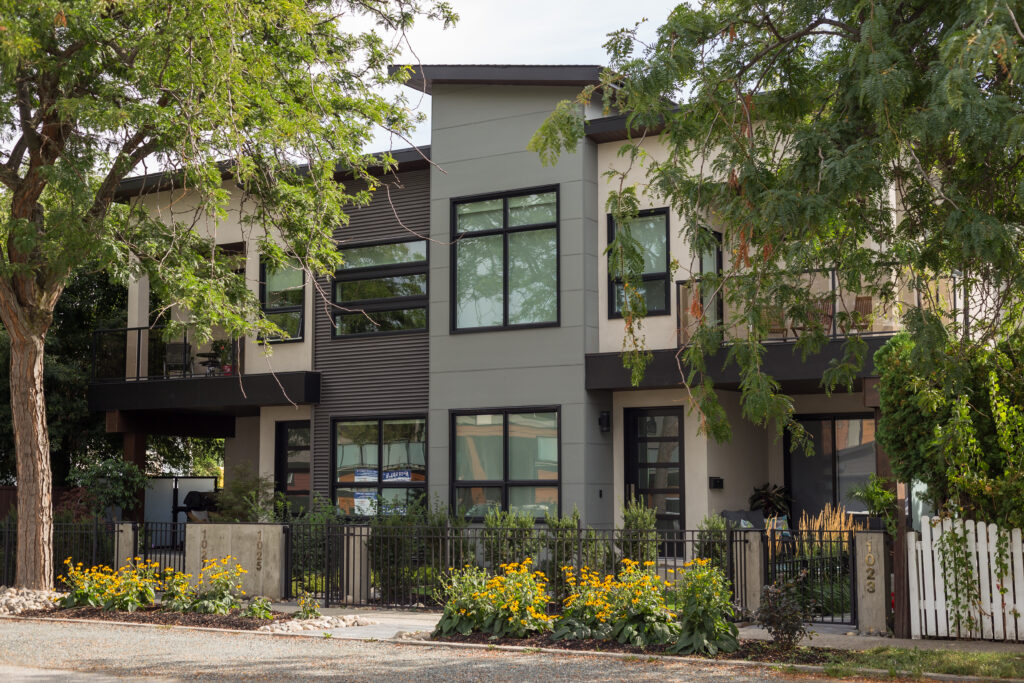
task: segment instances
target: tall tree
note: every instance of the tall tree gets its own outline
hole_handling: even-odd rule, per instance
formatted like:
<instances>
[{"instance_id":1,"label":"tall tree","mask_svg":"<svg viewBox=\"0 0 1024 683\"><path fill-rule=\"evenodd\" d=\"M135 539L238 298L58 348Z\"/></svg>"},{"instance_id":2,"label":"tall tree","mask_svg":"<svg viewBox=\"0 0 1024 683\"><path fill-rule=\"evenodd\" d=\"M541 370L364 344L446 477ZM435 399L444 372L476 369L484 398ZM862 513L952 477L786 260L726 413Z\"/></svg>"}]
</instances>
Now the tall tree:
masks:
<instances>
[{"instance_id":1,"label":"tall tree","mask_svg":"<svg viewBox=\"0 0 1024 683\"><path fill-rule=\"evenodd\" d=\"M610 63L598 85L561 104L530 143L549 164L583 137L583 104L600 95L609 112L623 112L636 134L623 145L622 154L645 173L643 183L629 183L625 172L611 175L620 182L607 207L621 225L635 216L641 191L663 197L685 219L681 230L698 254L714 246L713 230L721 233L728 264L723 275L702 275L701 293L723 295L731 318L726 326L705 315L698 296L690 308L698 327L679 353L684 381L708 429L717 439L729 438L729 427L706 373L708 357L729 341L728 359L740 369L743 413L751 420L805 436L792 418L793 405L763 368L764 340L781 317L808 328L795 344L802 355L820 350L828 339L819 309L823 298L808 286L808 272L837 271L840 307L835 312L838 329L848 334L841 353L822 378L826 390L850 386L867 353L856 311L841 307L859 295L871 295L877 313L896 310L925 354L946 348L946 338L966 340L958 349L988 344L1019 324L1024 303L1024 91L1024 3L1020 0L836 0L709 0L696 9L679 4L647 45L633 28L613 33L606 45ZM639 282L637 250L626 229L610 248L626 282ZM645 353L634 324L631 352L625 360L642 375ZM660 135L668 153L656 158L645 154L644 136ZM625 310L642 322L643 307L633 287ZM971 308L962 310L966 291Z\"/></svg>"},{"instance_id":2,"label":"tall tree","mask_svg":"<svg viewBox=\"0 0 1024 683\"><path fill-rule=\"evenodd\" d=\"M0 0L0 131L5 156L0 165L0 317L10 338L10 381L19 491L17 584L44 589L52 584L50 472L43 380L44 344L55 306L75 266L104 270L122 282L147 275L156 296L189 311L196 335L208 337L215 324L232 336L282 333L261 316L258 303L228 257L217 252L211 240L192 228L201 215L213 223L224 217L229 191L222 184L226 177L243 197L247 227L271 268L294 256L312 273L332 272L339 259L331 238L334 227L347 221L346 208L369 201L370 192L355 192L335 180L338 166L376 188L363 147L378 126L406 135L414 117L401 99L382 95L379 87L404 81L409 74L386 70L414 19L425 16L448 24L456 18L447 3L430 0L163 0ZM173 174L194 195L194 211L161 221L140 203L115 204L115 193L123 178L147 169L147 162Z\"/></svg>"}]
</instances>

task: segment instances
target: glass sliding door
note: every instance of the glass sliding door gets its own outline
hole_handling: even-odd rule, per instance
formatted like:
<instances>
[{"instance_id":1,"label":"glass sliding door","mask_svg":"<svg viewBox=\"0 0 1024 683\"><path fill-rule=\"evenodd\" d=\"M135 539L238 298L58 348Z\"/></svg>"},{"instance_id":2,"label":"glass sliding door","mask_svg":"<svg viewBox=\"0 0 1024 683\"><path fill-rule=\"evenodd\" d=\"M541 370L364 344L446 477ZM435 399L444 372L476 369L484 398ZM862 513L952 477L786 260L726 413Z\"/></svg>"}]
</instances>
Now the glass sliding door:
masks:
<instances>
[{"instance_id":1,"label":"glass sliding door","mask_svg":"<svg viewBox=\"0 0 1024 683\"><path fill-rule=\"evenodd\" d=\"M792 497L792 511L794 520L798 520L802 514L816 515L828 504L841 505L849 512L867 512L865 506L850 495L853 490L864 485L876 470L875 444L874 440L875 422L873 417L856 415L852 416L839 415L835 416L812 416L798 417L798 422L806 429L813 440L813 454L806 457L802 449L793 452L787 438L785 463L787 487Z\"/></svg>"}]
</instances>

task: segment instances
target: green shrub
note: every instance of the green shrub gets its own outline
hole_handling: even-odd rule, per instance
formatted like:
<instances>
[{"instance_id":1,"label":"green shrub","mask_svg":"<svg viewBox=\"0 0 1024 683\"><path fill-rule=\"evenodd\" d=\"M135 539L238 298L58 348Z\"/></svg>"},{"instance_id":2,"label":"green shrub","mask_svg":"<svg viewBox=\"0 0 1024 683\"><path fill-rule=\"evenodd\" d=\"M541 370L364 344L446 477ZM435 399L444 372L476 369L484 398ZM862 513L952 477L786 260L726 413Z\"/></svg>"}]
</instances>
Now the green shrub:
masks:
<instances>
[{"instance_id":1,"label":"green shrub","mask_svg":"<svg viewBox=\"0 0 1024 683\"><path fill-rule=\"evenodd\" d=\"M282 508L283 494L276 492L274 478L267 476L260 476L250 468L241 467L232 470L225 481L225 485L216 495L217 510L210 513L210 520L228 522L268 522L276 520Z\"/></svg>"},{"instance_id":2,"label":"green shrub","mask_svg":"<svg viewBox=\"0 0 1024 683\"><path fill-rule=\"evenodd\" d=\"M656 512L653 508L649 508L641 499L631 498L624 506L622 510L623 518L623 525L619 535L619 544L622 557L634 560L640 563L657 560L658 546L656 520Z\"/></svg>"},{"instance_id":3,"label":"green shrub","mask_svg":"<svg viewBox=\"0 0 1024 683\"><path fill-rule=\"evenodd\" d=\"M793 649L805 635L811 635L806 625L814 615L815 606L806 596L805 585L808 573L804 569L798 576L777 580L774 584L763 587L760 606L756 613L756 622L767 630L778 647L787 651Z\"/></svg>"},{"instance_id":4,"label":"green shrub","mask_svg":"<svg viewBox=\"0 0 1024 683\"><path fill-rule=\"evenodd\" d=\"M434 635L449 635L456 632L466 634L476 631L489 633L497 637L510 637L521 638L550 630L553 619L545 613L550 597L546 590L547 580L542 571L532 571L532 558L526 558L523 562L502 565L502 574L490 578L484 570L471 566L452 571L444 581L437 597L445 605L443 614Z\"/></svg>"},{"instance_id":5,"label":"green shrub","mask_svg":"<svg viewBox=\"0 0 1024 683\"><path fill-rule=\"evenodd\" d=\"M161 589L169 575L161 570L156 561L144 561L136 557L117 570L104 566L85 567L81 562L74 564L70 558L65 560L65 573L57 578L67 587L67 595L60 600L60 607L90 606L110 610L133 612L139 608L154 605L156 592Z\"/></svg>"},{"instance_id":6,"label":"green shrub","mask_svg":"<svg viewBox=\"0 0 1024 683\"><path fill-rule=\"evenodd\" d=\"M681 654L705 654L713 656L720 652L732 652L738 648L737 627L730 621L734 615L729 583L722 570L714 566L709 559L699 558L685 564L684 570L678 573L675 581L669 589L668 594L676 609L680 632L676 642L669 648L670 652Z\"/></svg>"},{"instance_id":7,"label":"green shrub","mask_svg":"<svg viewBox=\"0 0 1024 683\"><path fill-rule=\"evenodd\" d=\"M697 527L698 531L695 548L696 557L710 560L712 565L723 570L727 568L728 539L727 522L721 515L711 515L704 517Z\"/></svg>"},{"instance_id":8,"label":"green shrub","mask_svg":"<svg viewBox=\"0 0 1024 683\"><path fill-rule=\"evenodd\" d=\"M108 508L117 506L126 511L134 510L141 499L139 495L148 485L148 480L140 468L133 463L120 458L109 458L88 464L70 474L69 479L77 486L89 493L85 501L96 515L102 515Z\"/></svg>"},{"instance_id":9,"label":"green shrub","mask_svg":"<svg viewBox=\"0 0 1024 683\"><path fill-rule=\"evenodd\" d=\"M162 603L165 608L174 611L208 614L226 614L241 607L241 598L245 593L241 586L241 576L247 572L238 564L232 564L233 557L228 556L220 559L212 558L206 560L196 582L191 575L175 573L166 581Z\"/></svg>"},{"instance_id":10,"label":"green shrub","mask_svg":"<svg viewBox=\"0 0 1024 683\"><path fill-rule=\"evenodd\" d=\"M625 557L617 576L605 575L583 568L578 574L570 567L562 568L571 591L563 602L563 613L555 623L552 639L614 639L621 643L642 647L668 643L679 634L679 628L666 602L667 583L653 571L651 561L644 565Z\"/></svg>"},{"instance_id":11,"label":"green shrub","mask_svg":"<svg viewBox=\"0 0 1024 683\"><path fill-rule=\"evenodd\" d=\"M250 601L243 613L244 616L263 620L273 620L270 601L264 597L253 597Z\"/></svg>"},{"instance_id":12,"label":"green shrub","mask_svg":"<svg viewBox=\"0 0 1024 683\"><path fill-rule=\"evenodd\" d=\"M523 558L538 558L542 544L541 534L536 527L536 521L533 516L517 511L508 511L492 508L485 515L482 536L484 556L484 563L494 571L506 564L512 564Z\"/></svg>"}]
</instances>

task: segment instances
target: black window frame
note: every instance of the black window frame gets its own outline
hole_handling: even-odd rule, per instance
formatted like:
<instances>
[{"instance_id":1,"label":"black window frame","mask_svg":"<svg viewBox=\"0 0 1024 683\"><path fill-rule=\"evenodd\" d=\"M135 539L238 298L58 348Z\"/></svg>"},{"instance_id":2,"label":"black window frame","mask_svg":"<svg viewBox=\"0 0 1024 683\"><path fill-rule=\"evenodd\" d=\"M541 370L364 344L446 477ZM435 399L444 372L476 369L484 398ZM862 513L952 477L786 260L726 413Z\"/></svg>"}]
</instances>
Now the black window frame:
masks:
<instances>
[{"instance_id":1,"label":"black window frame","mask_svg":"<svg viewBox=\"0 0 1024 683\"><path fill-rule=\"evenodd\" d=\"M295 496L306 495L311 500L314 490L312 483L313 472L312 453L312 425L310 419L298 420L275 421L275 448L274 452L275 464L275 490L286 496ZM309 468L310 484L309 490L301 491L288 491L286 483L287 473L287 452L293 450L307 450L310 454ZM296 428L306 428L309 440L305 448L293 447L288 444L287 431Z\"/></svg>"},{"instance_id":2,"label":"black window frame","mask_svg":"<svg viewBox=\"0 0 1024 683\"><path fill-rule=\"evenodd\" d=\"M833 507L837 507L839 494L838 475L838 450L836 446L836 433L835 424L836 420L870 419L875 421L876 447L876 475L877 473L877 435L878 419L874 412L866 411L846 413L821 413L793 414L793 420L822 421L829 420L832 424L831 432L832 470L831 484L832 488L831 494ZM790 525L794 526L796 522L794 518L795 513L792 483L792 458L797 457L805 457L800 453L793 454L790 434L787 430L784 436L784 485L790 497L789 515L790 519ZM864 514L857 512L852 512L848 514Z\"/></svg>"},{"instance_id":3,"label":"black window frame","mask_svg":"<svg viewBox=\"0 0 1024 683\"><path fill-rule=\"evenodd\" d=\"M561 323L561 241L560 186L556 184L520 189L458 197L450 199L450 235L451 239L449 273L450 278L449 329L450 334L462 334L493 331L558 327ZM509 324L509 280L508 276L509 254L509 234L549 229L555 229L555 276L556 316L555 321ZM470 327L458 327L457 320L458 297L457 282L457 255L458 243L463 240L502 234L503 240L503 284L502 325ZM517 197L551 192L555 193L555 221L510 227L508 200ZM457 218L457 206L463 204L494 199L503 199L503 226L499 229L459 232Z\"/></svg>"},{"instance_id":4,"label":"black window frame","mask_svg":"<svg viewBox=\"0 0 1024 683\"><path fill-rule=\"evenodd\" d=\"M261 309L265 317L275 314L299 312L299 336L285 338L260 336L259 342L270 344L301 343L305 340L306 321L305 316L306 290L306 273L304 268L298 268L302 275L302 305L269 308L266 304L267 300L267 263L261 259L260 264L259 293Z\"/></svg>"},{"instance_id":5,"label":"black window frame","mask_svg":"<svg viewBox=\"0 0 1024 683\"><path fill-rule=\"evenodd\" d=\"M647 309L647 316L663 316L672 314L671 247L670 210L666 207L651 209L639 210L637 217L640 218L663 214L665 221L665 269L662 273L644 274L641 279L643 282L663 280L665 289L665 309ZM622 313L616 310L616 287L622 283L621 278L612 276L609 261L611 254L606 254L606 261L608 276L608 319L623 319ZM607 214L607 231L608 245L615 239L616 226L613 214Z\"/></svg>"},{"instance_id":6,"label":"black window frame","mask_svg":"<svg viewBox=\"0 0 1024 683\"><path fill-rule=\"evenodd\" d=\"M468 488L501 488L501 510L505 511L509 509L508 489L519 486L526 487L555 487L558 493L557 516L561 517L563 508L562 473L563 455L561 406L556 405L526 406L494 408L449 410L449 476L450 508L454 514L459 514L457 507L457 490ZM509 480L509 414L554 413L556 418L557 442L557 478L553 480ZM475 480L457 481L456 476L456 419L461 416L496 415L503 415L503 447L502 480ZM465 517L469 522L483 522L484 516ZM543 522L543 518L537 518L537 522Z\"/></svg>"},{"instance_id":7,"label":"black window frame","mask_svg":"<svg viewBox=\"0 0 1024 683\"><path fill-rule=\"evenodd\" d=\"M378 503L381 499L383 489L422 489L425 503L428 499L429 467L429 423L428 416L422 413L381 415L352 415L331 417L330 424L330 499L334 507L338 506L337 488L376 488ZM424 424L424 478L422 482L395 482L384 484L383 475L384 469L381 460L383 456L383 422L394 420L422 420ZM339 483L337 479L337 424L347 422L365 422L377 420L378 440L378 453L377 480L376 484L368 482L350 482ZM350 516L365 519L365 515L351 515Z\"/></svg>"},{"instance_id":8,"label":"black window frame","mask_svg":"<svg viewBox=\"0 0 1024 683\"><path fill-rule=\"evenodd\" d=\"M724 261L723 258L723 240L721 232L712 230L711 233L717 244L715 254L715 258L716 268L715 275L721 276L723 272ZM724 297L720 291L715 298L715 304L717 319L716 324L720 324L724 323ZM701 280L703 284L703 275L709 271L705 271L701 252L697 252L698 266L700 270Z\"/></svg>"},{"instance_id":9,"label":"black window frame","mask_svg":"<svg viewBox=\"0 0 1024 683\"><path fill-rule=\"evenodd\" d=\"M429 331L429 240L417 237L412 239L390 240L379 240L341 246L340 250L397 244L424 242L426 246L425 257L423 261L337 270L330 281L330 298L332 303L331 332L331 339L348 339L421 333ZM426 274L426 292L422 295L346 301L339 301L336 295L337 283L394 276ZM355 333L338 333L337 318L342 315L364 312L372 316L373 312L400 310L421 307L425 314L424 326L416 328ZM340 306L350 310L339 310Z\"/></svg>"}]
</instances>

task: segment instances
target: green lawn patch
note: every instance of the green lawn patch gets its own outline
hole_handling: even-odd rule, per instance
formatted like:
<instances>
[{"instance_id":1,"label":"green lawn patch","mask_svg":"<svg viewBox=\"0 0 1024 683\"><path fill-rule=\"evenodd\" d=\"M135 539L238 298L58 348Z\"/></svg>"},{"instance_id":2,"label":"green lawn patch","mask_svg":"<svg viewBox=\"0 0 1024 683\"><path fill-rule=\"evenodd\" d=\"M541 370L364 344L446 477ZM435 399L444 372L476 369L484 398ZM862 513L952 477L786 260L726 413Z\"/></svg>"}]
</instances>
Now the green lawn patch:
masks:
<instances>
[{"instance_id":1,"label":"green lawn patch","mask_svg":"<svg viewBox=\"0 0 1024 683\"><path fill-rule=\"evenodd\" d=\"M927 650L882 647L869 650L851 652L835 657L835 664L842 668L850 667L879 669L889 671L891 675L910 676L931 673L999 678L1024 678L1024 653L988 652L970 652L953 649Z\"/></svg>"}]
</instances>

